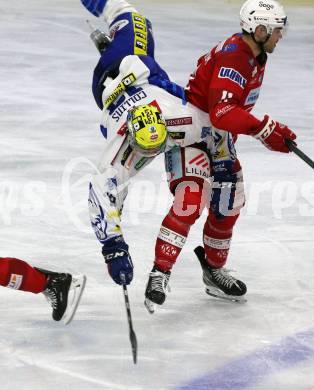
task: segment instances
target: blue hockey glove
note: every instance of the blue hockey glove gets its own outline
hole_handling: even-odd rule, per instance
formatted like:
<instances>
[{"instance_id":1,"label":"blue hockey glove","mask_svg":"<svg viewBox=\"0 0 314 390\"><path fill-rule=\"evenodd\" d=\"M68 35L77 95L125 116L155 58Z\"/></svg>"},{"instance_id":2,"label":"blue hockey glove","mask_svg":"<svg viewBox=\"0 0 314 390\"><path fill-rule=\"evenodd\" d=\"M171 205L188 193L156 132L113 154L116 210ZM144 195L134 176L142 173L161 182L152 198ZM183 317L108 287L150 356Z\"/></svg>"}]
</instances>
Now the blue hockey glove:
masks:
<instances>
[{"instance_id":1,"label":"blue hockey glove","mask_svg":"<svg viewBox=\"0 0 314 390\"><path fill-rule=\"evenodd\" d=\"M93 14L94 16L99 17L102 13L107 1L108 0L81 0L81 2L87 10Z\"/></svg>"},{"instance_id":2,"label":"blue hockey glove","mask_svg":"<svg viewBox=\"0 0 314 390\"><path fill-rule=\"evenodd\" d=\"M130 284L133 278L133 266L132 261L130 255L128 251L128 246L125 242L122 236L118 236L110 239L106 242L102 249L102 253L107 264L109 274L114 281L118 284Z\"/></svg>"}]
</instances>

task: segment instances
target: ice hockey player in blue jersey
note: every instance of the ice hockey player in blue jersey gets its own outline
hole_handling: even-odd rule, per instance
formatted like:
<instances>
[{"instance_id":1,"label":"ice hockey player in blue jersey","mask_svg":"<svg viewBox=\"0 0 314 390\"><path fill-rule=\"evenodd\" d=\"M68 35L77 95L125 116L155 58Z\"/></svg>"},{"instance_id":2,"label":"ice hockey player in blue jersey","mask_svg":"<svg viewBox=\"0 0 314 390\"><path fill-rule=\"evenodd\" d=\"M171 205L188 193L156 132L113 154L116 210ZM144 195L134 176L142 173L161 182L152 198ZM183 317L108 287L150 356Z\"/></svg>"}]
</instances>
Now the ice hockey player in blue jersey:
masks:
<instances>
[{"instance_id":1,"label":"ice hockey player in blue jersey","mask_svg":"<svg viewBox=\"0 0 314 390\"><path fill-rule=\"evenodd\" d=\"M103 156L98 167L98 173L91 179L89 198L89 207L91 223L97 237L102 246L102 252L110 275L117 284L130 283L133 277L133 267L128 246L123 237L121 227L121 214L128 187L129 180L152 161L157 154L168 151L177 146L186 146L202 140L205 134L209 149L212 141L208 130L210 126L208 115L185 101L183 89L170 81L168 76L154 59L154 42L151 23L125 0L81 0L84 6L94 15L101 18L109 25L110 42L103 52L94 72L92 88L97 105L102 109L101 132L106 139Z\"/></svg>"}]
</instances>

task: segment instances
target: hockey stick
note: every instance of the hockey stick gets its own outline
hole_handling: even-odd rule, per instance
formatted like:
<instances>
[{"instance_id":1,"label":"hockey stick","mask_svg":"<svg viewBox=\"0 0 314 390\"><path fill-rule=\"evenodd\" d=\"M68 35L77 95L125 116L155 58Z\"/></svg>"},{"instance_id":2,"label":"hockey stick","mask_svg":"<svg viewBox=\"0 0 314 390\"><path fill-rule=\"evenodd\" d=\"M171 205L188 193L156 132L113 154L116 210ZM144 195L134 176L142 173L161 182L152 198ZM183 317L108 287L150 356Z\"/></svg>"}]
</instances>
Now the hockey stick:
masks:
<instances>
[{"instance_id":1,"label":"hockey stick","mask_svg":"<svg viewBox=\"0 0 314 390\"><path fill-rule=\"evenodd\" d=\"M136 335L133 329L133 327L131 313L129 300L127 288L125 283L125 279L124 274L121 274L121 277L124 283L122 284L123 288L123 293L125 301L125 304L128 322L129 330L129 336L131 344L132 349L133 361L135 365L137 362L137 340Z\"/></svg>"},{"instance_id":2,"label":"hockey stick","mask_svg":"<svg viewBox=\"0 0 314 390\"><path fill-rule=\"evenodd\" d=\"M299 157L313 169L314 169L314 161L304 153L298 148L295 142L289 139L285 139L285 143L289 150L296 154Z\"/></svg>"}]
</instances>

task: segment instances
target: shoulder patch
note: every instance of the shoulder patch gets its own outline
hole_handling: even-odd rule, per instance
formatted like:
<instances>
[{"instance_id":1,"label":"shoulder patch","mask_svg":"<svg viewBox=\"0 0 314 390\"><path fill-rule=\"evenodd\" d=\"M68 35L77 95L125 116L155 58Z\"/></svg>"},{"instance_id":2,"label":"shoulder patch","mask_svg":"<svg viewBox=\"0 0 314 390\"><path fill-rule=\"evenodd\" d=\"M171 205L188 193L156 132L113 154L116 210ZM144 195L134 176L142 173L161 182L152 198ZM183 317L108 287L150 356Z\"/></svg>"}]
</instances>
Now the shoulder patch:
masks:
<instances>
[{"instance_id":1,"label":"shoulder patch","mask_svg":"<svg viewBox=\"0 0 314 390\"><path fill-rule=\"evenodd\" d=\"M224 53L228 53L236 51L238 47L238 45L236 44L230 43L232 44L227 44L227 45L223 47L222 52Z\"/></svg>"}]
</instances>

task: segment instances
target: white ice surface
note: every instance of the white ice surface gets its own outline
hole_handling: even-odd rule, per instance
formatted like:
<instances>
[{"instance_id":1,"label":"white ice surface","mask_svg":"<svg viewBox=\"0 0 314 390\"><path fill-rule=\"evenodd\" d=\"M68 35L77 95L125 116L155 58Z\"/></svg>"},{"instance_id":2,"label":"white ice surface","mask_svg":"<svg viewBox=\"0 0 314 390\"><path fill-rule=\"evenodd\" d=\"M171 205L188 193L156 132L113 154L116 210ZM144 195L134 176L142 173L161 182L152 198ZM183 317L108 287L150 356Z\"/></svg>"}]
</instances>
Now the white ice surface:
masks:
<instances>
[{"instance_id":1,"label":"white ice surface","mask_svg":"<svg viewBox=\"0 0 314 390\"><path fill-rule=\"evenodd\" d=\"M109 389L137 390L188 389L257 389L308 390L314 388L314 257L314 190L313 171L295 156L272 153L254 140L242 137L237 148L246 179L247 205L236 227L229 264L248 285L247 305L236 305L211 299L204 294L200 270L192 249L201 242L203 217L192 229L187 243L173 271L171 278L172 291L164 305L151 317L143 306L144 289L153 258L155 237L171 200L163 173L163 158L159 158L134 180L124 212L124 231L135 265L135 278L129 290L134 324L139 346L137 367L132 364L125 312L121 288L113 284L105 270L99 246L89 226L87 210L87 192L88 174L92 169L83 157L96 164L104 144L98 125L99 113L90 93L90 82L97 55L88 35L84 20L89 17L78 0L34 0L5 2L0 0L0 32L1 36L0 71L1 178L0 189L1 256L20 257L37 266L86 274L88 278L86 290L74 321L67 327L51 321L49 308L43 297L1 288L0 313L0 390ZM299 133L299 146L314 158L313 76L314 48L313 7L288 7L290 23L288 34L270 58L262 92L254 113L260 117L267 112ZM134 3L154 24L158 60L178 83L185 84L199 57L220 40L238 31L237 15L239 4L225 1L152 1ZM181 387L208 374L209 381ZM270 348L278 348L282 354L269 359ZM257 365L254 373L246 368L246 362ZM292 362L296 348L303 357ZM236 376L245 382L237 386L232 382ZM257 191L263 184L264 190L259 197ZM264 363L269 369L261 370Z\"/></svg>"}]
</instances>

